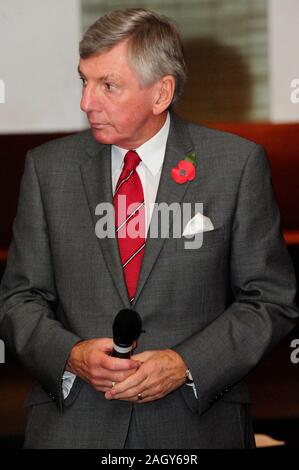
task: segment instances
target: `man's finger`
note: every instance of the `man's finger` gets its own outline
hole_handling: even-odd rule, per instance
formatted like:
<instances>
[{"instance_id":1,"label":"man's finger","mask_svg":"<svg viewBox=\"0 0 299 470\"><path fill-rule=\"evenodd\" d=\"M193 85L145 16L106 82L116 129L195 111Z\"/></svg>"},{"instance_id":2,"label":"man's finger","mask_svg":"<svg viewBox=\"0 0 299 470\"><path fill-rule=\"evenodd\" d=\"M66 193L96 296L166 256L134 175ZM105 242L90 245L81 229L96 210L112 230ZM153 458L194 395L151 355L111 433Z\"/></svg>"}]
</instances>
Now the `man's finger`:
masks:
<instances>
[{"instance_id":1,"label":"man's finger","mask_svg":"<svg viewBox=\"0 0 299 470\"><path fill-rule=\"evenodd\" d=\"M109 399L114 399L114 398L118 399L118 397L123 396L121 397L126 396L126 395L130 389L133 389L133 394L135 390L146 378L146 374L137 372L133 374L125 380L115 385L108 393L106 398Z\"/></svg>"},{"instance_id":2,"label":"man's finger","mask_svg":"<svg viewBox=\"0 0 299 470\"><path fill-rule=\"evenodd\" d=\"M148 360L159 351L154 350L152 351L145 351L141 353L135 354L130 358L136 360L143 362L144 362Z\"/></svg>"},{"instance_id":3,"label":"man's finger","mask_svg":"<svg viewBox=\"0 0 299 470\"><path fill-rule=\"evenodd\" d=\"M125 398L121 398L118 400L125 401L126 401L138 404L142 404L147 403L152 401L157 400L161 398L161 395L153 394L149 393L147 396L145 391L144 393L141 394L142 398L137 396L139 395L137 394L129 399L129 397Z\"/></svg>"},{"instance_id":4,"label":"man's finger","mask_svg":"<svg viewBox=\"0 0 299 470\"><path fill-rule=\"evenodd\" d=\"M124 359L116 358L111 356L107 356L103 358L103 366L107 369L115 371L119 370L138 369L140 366L140 361L136 361L132 359Z\"/></svg>"},{"instance_id":5,"label":"man's finger","mask_svg":"<svg viewBox=\"0 0 299 470\"><path fill-rule=\"evenodd\" d=\"M97 340L96 339L95 344L102 350L108 350L112 351L113 349L114 343L112 338L101 338Z\"/></svg>"},{"instance_id":6,"label":"man's finger","mask_svg":"<svg viewBox=\"0 0 299 470\"><path fill-rule=\"evenodd\" d=\"M101 376L104 380L110 381L110 384L115 383L114 385L120 383L124 381L130 376L136 373L136 369L130 369L122 371L113 371L109 370L109 371L105 369L105 371Z\"/></svg>"},{"instance_id":7,"label":"man's finger","mask_svg":"<svg viewBox=\"0 0 299 470\"><path fill-rule=\"evenodd\" d=\"M142 381L141 381L134 386L126 388L126 389L120 392L113 389L116 387L116 386L109 390L106 398L111 399L128 399L132 398L137 397L140 392L140 388L142 387Z\"/></svg>"}]
</instances>

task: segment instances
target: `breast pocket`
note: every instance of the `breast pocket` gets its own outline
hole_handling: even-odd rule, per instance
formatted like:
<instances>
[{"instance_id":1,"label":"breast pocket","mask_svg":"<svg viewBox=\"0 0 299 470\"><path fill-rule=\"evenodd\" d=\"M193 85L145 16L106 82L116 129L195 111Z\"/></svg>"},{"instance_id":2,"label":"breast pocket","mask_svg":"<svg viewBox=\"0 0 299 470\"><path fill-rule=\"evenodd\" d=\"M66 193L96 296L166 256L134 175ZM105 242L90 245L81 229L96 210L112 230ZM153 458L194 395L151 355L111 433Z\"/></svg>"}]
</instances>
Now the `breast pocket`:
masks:
<instances>
[{"instance_id":1,"label":"breast pocket","mask_svg":"<svg viewBox=\"0 0 299 470\"><path fill-rule=\"evenodd\" d=\"M211 231L207 231L196 235L192 237L182 237L177 239L176 247L178 252L182 252L185 254L196 255L202 253L208 252L219 245L224 244L225 238L225 231L223 225Z\"/></svg>"}]
</instances>

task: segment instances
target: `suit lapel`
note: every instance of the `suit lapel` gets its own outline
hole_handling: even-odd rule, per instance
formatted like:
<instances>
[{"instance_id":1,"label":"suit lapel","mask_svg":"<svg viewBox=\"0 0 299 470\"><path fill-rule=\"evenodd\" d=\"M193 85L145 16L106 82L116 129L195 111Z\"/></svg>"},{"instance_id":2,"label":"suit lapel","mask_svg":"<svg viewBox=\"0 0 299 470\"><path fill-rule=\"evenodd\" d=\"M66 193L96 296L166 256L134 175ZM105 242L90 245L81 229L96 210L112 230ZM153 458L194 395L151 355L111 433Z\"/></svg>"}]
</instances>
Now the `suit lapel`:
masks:
<instances>
[{"instance_id":1,"label":"suit lapel","mask_svg":"<svg viewBox=\"0 0 299 470\"><path fill-rule=\"evenodd\" d=\"M111 146L98 144L94 139L86 151L91 157L81 165L81 175L94 228L99 218L95 214L96 206L100 203L109 203L113 205L111 166ZM125 307L129 307L130 305L120 260L117 239L116 237L108 238L98 238L99 245L105 261L116 288ZM112 221L114 229L114 216Z\"/></svg>"},{"instance_id":2,"label":"suit lapel","mask_svg":"<svg viewBox=\"0 0 299 470\"><path fill-rule=\"evenodd\" d=\"M179 184L174 181L171 176L171 169L178 164L180 160L184 159L185 155L193 151L193 145L188 131L187 124L174 114L171 114L171 121L169 133L163 165L156 200L156 204L165 203L169 205L174 202L178 203L182 202L190 182L183 184ZM136 304L138 298L142 291L148 277L155 264L166 238L151 238L147 237L146 245L137 287L132 307ZM155 219L155 214L158 208L155 206L152 217L150 227Z\"/></svg>"}]
</instances>

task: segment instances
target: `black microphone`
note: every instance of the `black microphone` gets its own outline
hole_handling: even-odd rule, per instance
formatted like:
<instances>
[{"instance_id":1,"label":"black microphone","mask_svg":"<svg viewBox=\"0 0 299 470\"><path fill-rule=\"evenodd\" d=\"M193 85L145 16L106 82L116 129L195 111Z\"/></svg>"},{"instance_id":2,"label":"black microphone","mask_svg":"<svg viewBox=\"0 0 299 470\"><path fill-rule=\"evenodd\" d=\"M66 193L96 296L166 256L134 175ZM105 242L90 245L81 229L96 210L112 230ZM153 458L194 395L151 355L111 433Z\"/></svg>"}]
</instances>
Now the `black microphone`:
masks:
<instances>
[{"instance_id":1,"label":"black microphone","mask_svg":"<svg viewBox=\"0 0 299 470\"><path fill-rule=\"evenodd\" d=\"M141 332L142 325L142 321L140 315L135 311L131 309L124 309L119 311L114 320L112 328L113 332L113 336L114 348L110 355L114 357L123 358L130 358L133 345L134 341L137 340Z\"/></svg>"}]
</instances>

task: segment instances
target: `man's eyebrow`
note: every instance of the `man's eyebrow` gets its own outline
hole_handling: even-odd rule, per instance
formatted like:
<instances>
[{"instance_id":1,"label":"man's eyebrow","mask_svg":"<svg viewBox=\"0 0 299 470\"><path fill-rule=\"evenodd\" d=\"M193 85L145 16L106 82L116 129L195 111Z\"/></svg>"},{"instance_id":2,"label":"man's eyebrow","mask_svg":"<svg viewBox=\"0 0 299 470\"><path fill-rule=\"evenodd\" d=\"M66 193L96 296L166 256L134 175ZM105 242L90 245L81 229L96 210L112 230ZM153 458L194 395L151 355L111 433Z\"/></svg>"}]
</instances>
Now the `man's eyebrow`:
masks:
<instances>
[{"instance_id":1,"label":"man's eyebrow","mask_svg":"<svg viewBox=\"0 0 299 470\"><path fill-rule=\"evenodd\" d=\"M98 78L99 81L103 82L111 80L115 80L118 78L114 75L116 74L108 74ZM81 70L79 66L78 65L77 69L80 76L85 77L85 76Z\"/></svg>"},{"instance_id":2,"label":"man's eyebrow","mask_svg":"<svg viewBox=\"0 0 299 470\"><path fill-rule=\"evenodd\" d=\"M106 75L105 75L99 78L99 79L101 82L106 81L113 80L117 80L117 76L116 78L115 74L108 74Z\"/></svg>"}]
</instances>

